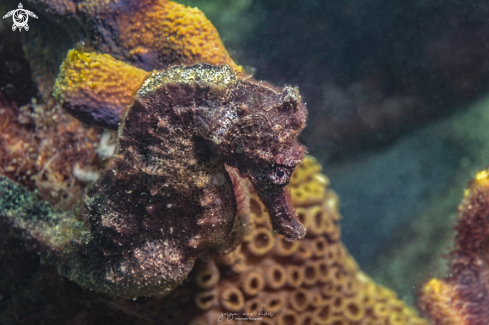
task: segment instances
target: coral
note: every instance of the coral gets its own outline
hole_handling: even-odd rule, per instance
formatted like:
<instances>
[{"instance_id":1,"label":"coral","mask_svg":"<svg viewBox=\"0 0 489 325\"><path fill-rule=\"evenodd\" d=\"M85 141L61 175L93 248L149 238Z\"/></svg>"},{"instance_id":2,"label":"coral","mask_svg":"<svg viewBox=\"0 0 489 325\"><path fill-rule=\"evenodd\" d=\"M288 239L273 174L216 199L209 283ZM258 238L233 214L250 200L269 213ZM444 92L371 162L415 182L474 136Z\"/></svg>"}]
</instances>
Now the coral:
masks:
<instances>
[{"instance_id":1,"label":"coral","mask_svg":"<svg viewBox=\"0 0 489 325\"><path fill-rule=\"evenodd\" d=\"M202 12L196 8L190 8L171 1L159 0L160 1L148 0L136 3L128 3L126 10L120 10L118 15L113 15L109 10L107 13L119 30L117 32L119 39L119 54L113 49L116 45L109 44L104 36L103 43L96 48L129 62L143 62L136 65L146 69L161 69L173 64L194 64L198 62L204 62L218 66L227 64L236 71L241 69L232 61L223 45L217 32L212 24L207 20ZM108 37L114 40L113 34ZM107 19L99 16L98 19Z\"/></svg>"},{"instance_id":2,"label":"coral","mask_svg":"<svg viewBox=\"0 0 489 325\"><path fill-rule=\"evenodd\" d=\"M65 110L84 123L117 130L123 116L133 101L135 94L150 73L119 61L106 54L86 53L73 49L68 52L67 57L60 68L60 72L54 87L54 94Z\"/></svg>"},{"instance_id":3,"label":"coral","mask_svg":"<svg viewBox=\"0 0 489 325\"><path fill-rule=\"evenodd\" d=\"M19 227L53 251L51 258L62 274L86 287L114 295L127 297L144 296L171 291L185 279L193 267L195 259L211 250L218 251L234 248L229 239L238 244L240 229L245 221L236 217L239 202L243 200L238 177L249 178L269 211L275 230L290 240L303 237L306 230L296 219L285 188L296 165L301 162L304 148L295 140L305 124L306 111L300 100L297 90L287 86L280 90L248 78L241 78L226 65L219 67L203 64L191 67L175 67L163 72L153 73L138 92L119 130L118 147L111 168L85 191L84 206L75 213L89 230L90 236L83 240L74 238L63 247L55 247L42 241L43 227L33 227L28 215L4 210L3 215L7 215ZM74 170L87 179L92 175ZM91 68L100 70L100 60ZM237 170L228 174L226 165ZM108 107L97 107L101 113ZM67 60L78 53L72 51ZM109 60L109 67L113 67L113 61Z\"/></svg>"},{"instance_id":4,"label":"coral","mask_svg":"<svg viewBox=\"0 0 489 325\"><path fill-rule=\"evenodd\" d=\"M32 190L37 190L43 199L52 203L64 209L71 207L73 203L80 200L87 181L76 177L76 171L97 172L105 167L111 161L99 156L97 150L102 132L98 129L85 127L78 121L64 112L53 100L45 104L38 104L34 99L32 103L19 107L14 104L0 103L0 175L4 175L10 178Z\"/></svg>"},{"instance_id":5,"label":"coral","mask_svg":"<svg viewBox=\"0 0 489 325\"><path fill-rule=\"evenodd\" d=\"M71 241L83 242L89 240L89 233L83 222L72 216L70 212L66 212L51 206L48 202L41 200L23 187L13 182L4 176L0 176L0 210L3 215L13 216L10 220L15 228L25 232L26 235L35 239L37 243L47 246L49 250L63 250L66 245Z\"/></svg>"},{"instance_id":6,"label":"coral","mask_svg":"<svg viewBox=\"0 0 489 325\"><path fill-rule=\"evenodd\" d=\"M428 324L425 320L418 317L413 310L403 304L392 291L376 284L360 270L339 239L339 224L338 199L335 193L329 189L327 177L320 173L321 167L312 156L306 156L302 165L298 166L289 185L292 193L302 193L298 196L292 194L292 201L297 207L301 218L307 225L307 238L294 242L289 242L281 235L273 234L267 211L256 194L251 197L250 227L252 231L234 251L207 261L201 261L192 273L191 280L196 291L194 298L195 304L202 311L188 324L217 324L220 316L221 324L231 319L233 324L241 324L238 317L250 317L261 318L261 324L421 324ZM307 188L317 186L318 178L322 183L322 200L317 200L316 194Z\"/></svg>"},{"instance_id":7,"label":"coral","mask_svg":"<svg viewBox=\"0 0 489 325\"><path fill-rule=\"evenodd\" d=\"M309 158L304 160L302 164L298 166L299 171L293 174L291 178L291 192L294 206L312 205L323 201L325 192L325 186L329 186L329 182L328 178L317 172L321 171L321 166L314 162L316 161ZM294 186L300 184L308 179L307 186Z\"/></svg>"},{"instance_id":8,"label":"coral","mask_svg":"<svg viewBox=\"0 0 489 325\"><path fill-rule=\"evenodd\" d=\"M443 280L435 279L430 280L424 287L420 296L420 307L428 315L435 325L486 325L489 318L489 281L487 248L489 244L489 168L477 173L474 179L470 181L468 187L465 191L463 201L459 208L459 217L456 228L455 248L451 255L450 267L451 275Z\"/></svg>"},{"instance_id":9,"label":"coral","mask_svg":"<svg viewBox=\"0 0 489 325\"><path fill-rule=\"evenodd\" d=\"M48 98L57 71L65 51L79 42L99 53L109 54L117 59L147 71L161 70L177 64L190 65L203 62L218 66L226 64L238 72L243 70L240 66L236 65L227 52L215 28L200 10L184 6L168 0L120 1L78 1L70 0L60 1L32 0L28 2L37 13L47 16L58 24L49 23L45 26L38 26L37 34L27 36L24 46L36 80L44 98ZM46 34L61 34L61 45L53 44Z\"/></svg>"},{"instance_id":10,"label":"coral","mask_svg":"<svg viewBox=\"0 0 489 325\"><path fill-rule=\"evenodd\" d=\"M219 32L220 35L227 48L234 52L233 50L240 47L245 37L251 33L257 19L259 18L255 14L252 19L248 16L249 10L253 4L252 0L233 1L221 0L216 0L211 2L199 0L178 0L177 2L184 5L200 9L213 24Z\"/></svg>"}]
</instances>

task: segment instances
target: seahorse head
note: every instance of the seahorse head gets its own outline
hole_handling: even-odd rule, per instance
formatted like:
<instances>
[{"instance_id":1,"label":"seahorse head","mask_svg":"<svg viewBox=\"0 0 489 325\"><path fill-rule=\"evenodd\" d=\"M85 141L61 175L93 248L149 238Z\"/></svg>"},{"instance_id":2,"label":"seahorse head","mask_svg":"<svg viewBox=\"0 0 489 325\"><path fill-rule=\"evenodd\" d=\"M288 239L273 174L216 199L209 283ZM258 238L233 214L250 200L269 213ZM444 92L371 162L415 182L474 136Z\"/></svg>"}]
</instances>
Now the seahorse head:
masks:
<instances>
[{"instance_id":1,"label":"seahorse head","mask_svg":"<svg viewBox=\"0 0 489 325\"><path fill-rule=\"evenodd\" d=\"M250 179L255 189L270 213L275 231L284 235L289 241L305 236L305 228L296 220L294 210L289 201L288 193L285 187L288 183L295 168L301 162L306 150L296 139L304 127L307 114L305 106L301 101L297 88L286 86L281 90L264 83L251 80L238 80L228 105L235 108L230 110L236 112L235 124L228 131L220 145L221 150L226 157L226 163L237 168L242 176Z\"/></svg>"},{"instance_id":2,"label":"seahorse head","mask_svg":"<svg viewBox=\"0 0 489 325\"><path fill-rule=\"evenodd\" d=\"M138 92L138 96L152 98L150 102L165 105L171 102L171 109L161 116L173 116L168 123L177 124L184 120L182 131L187 133L188 137L204 138L212 155L216 154L225 165L237 168L241 176L249 179L270 213L275 231L284 235L289 241L305 236L305 228L296 220L294 210L289 201L286 186L296 166L301 162L306 149L298 143L297 138L305 126L307 112L297 88L286 86L281 89L234 72L231 68L225 65L217 67L206 64L199 64L191 67L175 67L163 72L155 74L146 81Z\"/></svg>"}]
</instances>

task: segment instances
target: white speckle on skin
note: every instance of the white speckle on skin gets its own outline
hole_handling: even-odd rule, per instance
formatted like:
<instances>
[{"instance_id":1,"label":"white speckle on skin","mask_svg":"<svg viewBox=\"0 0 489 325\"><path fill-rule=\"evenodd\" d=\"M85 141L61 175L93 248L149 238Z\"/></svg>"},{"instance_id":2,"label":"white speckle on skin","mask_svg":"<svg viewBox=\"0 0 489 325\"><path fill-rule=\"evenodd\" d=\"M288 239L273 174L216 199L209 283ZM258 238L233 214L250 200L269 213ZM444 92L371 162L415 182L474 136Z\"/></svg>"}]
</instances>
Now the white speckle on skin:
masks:
<instances>
[{"instance_id":1,"label":"white speckle on skin","mask_svg":"<svg viewBox=\"0 0 489 325\"><path fill-rule=\"evenodd\" d=\"M239 119L237 113L234 111L226 111L222 117L219 121L219 127L215 130L212 133L211 139L215 144L219 144L224 135L231 127L237 123Z\"/></svg>"}]
</instances>

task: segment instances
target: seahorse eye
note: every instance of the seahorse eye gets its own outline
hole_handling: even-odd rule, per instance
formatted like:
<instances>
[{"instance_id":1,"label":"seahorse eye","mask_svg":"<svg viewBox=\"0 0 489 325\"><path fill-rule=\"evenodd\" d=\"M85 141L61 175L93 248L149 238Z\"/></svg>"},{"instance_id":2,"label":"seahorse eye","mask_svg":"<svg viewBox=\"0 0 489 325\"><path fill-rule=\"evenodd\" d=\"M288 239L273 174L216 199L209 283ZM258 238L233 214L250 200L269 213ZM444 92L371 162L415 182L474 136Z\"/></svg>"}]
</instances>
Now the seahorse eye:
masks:
<instances>
[{"instance_id":1,"label":"seahorse eye","mask_svg":"<svg viewBox=\"0 0 489 325\"><path fill-rule=\"evenodd\" d=\"M290 176L292 172L291 170L284 166L275 166L277 165L273 166L269 173L269 176L273 183L277 185L286 185L289 181Z\"/></svg>"}]
</instances>

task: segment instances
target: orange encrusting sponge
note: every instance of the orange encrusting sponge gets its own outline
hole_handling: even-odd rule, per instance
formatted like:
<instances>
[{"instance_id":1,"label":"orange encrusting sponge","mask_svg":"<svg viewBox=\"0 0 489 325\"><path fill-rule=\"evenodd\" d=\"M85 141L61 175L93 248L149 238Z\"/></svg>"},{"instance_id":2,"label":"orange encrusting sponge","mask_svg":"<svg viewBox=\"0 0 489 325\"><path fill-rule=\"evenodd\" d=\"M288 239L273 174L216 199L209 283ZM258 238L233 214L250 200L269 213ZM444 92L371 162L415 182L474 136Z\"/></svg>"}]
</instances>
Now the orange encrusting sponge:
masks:
<instances>
[{"instance_id":1,"label":"orange encrusting sponge","mask_svg":"<svg viewBox=\"0 0 489 325\"><path fill-rule=\"evenodd\" d=\"M106 54L88 53L74 49L69 51L65 60L61 66L60 71L54 87L54 95L68 112L86 124L99 126L116 130L125 113L134 100L134 96L150 73L115 59Z\"/></svg>"}]
</instances>

